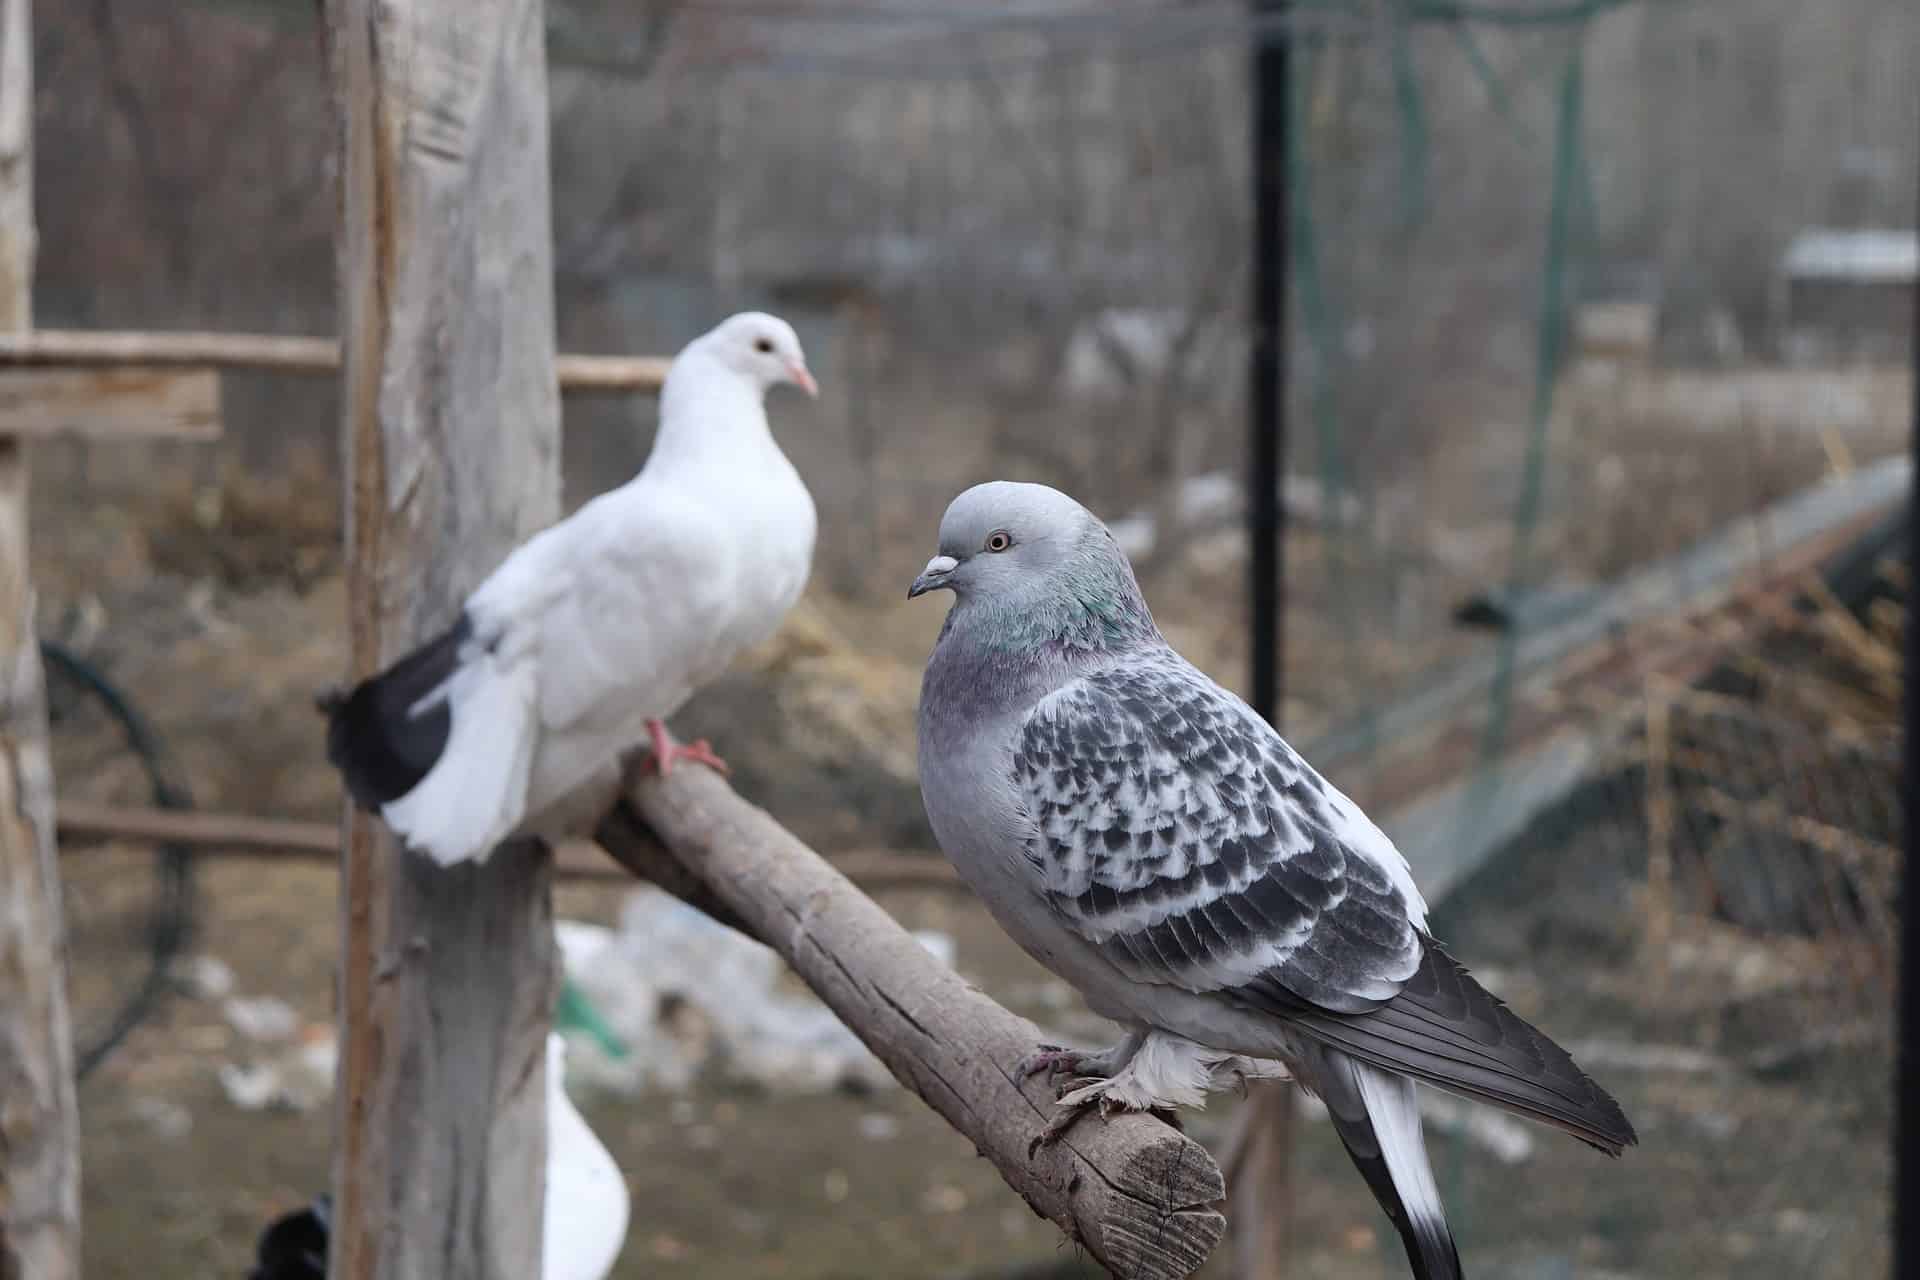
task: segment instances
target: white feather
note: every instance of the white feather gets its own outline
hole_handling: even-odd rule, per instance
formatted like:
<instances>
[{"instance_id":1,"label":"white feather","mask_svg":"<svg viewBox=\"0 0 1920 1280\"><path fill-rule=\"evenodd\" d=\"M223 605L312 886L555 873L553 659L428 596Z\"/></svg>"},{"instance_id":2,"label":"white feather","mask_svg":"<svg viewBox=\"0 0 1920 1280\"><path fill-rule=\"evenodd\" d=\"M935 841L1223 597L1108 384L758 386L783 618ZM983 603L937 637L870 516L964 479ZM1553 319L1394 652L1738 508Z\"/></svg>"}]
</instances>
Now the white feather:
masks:
<instances>
[{"instance_id":1,"label":"white feather","mask_svg":"<svg viewBox=\"0 0 1920 1280\"><path fill-rule=\"evenodd\" d=\"M1150 1110L1183 1107L1203 1108L1208 1093L1234 1087L1250 1079L1289 1079L1288 1069L1279 1062L1227 1053L1162 1030L1148 1031L1124 1066L1112 1075L1063 1094L1058 1103L1065 1108L1096 1102L1129 1110Z\"/></svg>"},{"instance_id":2,"label":"white feather","mask_svg":"<svg viewBox=\"0 0 1920 1280\"><path fill-rule=\"evenodd\" d=\"M1444 1209L1425 1147L1416 1083L1411 1079L1355 1061L1349 1062L1384 1161L1409 1217L1446 1235Z\"/></svg>"},{"instance_id":3,"label":"white feather","mask_svg":"<svg viewBox=\"0 0 1920 1280\"><path fill-rule=\"evenodd\" d=\"M382 808L382 817L409 846L445 867L470 859L483 861L495 846L513 830L525 810L529 770L533 755L533 715L539 687L532 663L521 656L479 651L459 668L445 687L452 722L447 743L435 765L410 792Z\"/></svg>"}]
</instances>

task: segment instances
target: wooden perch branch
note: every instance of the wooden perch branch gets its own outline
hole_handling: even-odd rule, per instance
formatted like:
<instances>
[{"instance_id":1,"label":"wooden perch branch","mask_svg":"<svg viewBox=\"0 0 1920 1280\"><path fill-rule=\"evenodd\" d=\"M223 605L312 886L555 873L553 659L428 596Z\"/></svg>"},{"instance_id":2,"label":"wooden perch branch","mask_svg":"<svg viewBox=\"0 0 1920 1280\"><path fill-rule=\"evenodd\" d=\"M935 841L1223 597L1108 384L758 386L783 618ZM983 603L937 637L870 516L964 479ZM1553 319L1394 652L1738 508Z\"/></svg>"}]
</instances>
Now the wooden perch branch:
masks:
<instances>
[{"instance_id":1,"label":"wooden perch branch","mask_svg":"<svg viewBox=\"0 0 1920 1280\"><path fill-rule=\"evenodd\" d=\"M0 366L31 367L180 367L264 370L288 375L333 376L339 371L339 345L334 339L322 337L209 332L137 332L38 330L0 334ZM561 390L575 392L658 391L671 360L662 356L556 355L554 365Z\"/></svg>"},{"instance_id":2,"label":"wooden perch branch","mask_svg":"<svg viewBox=\"0 0 1920 1280\"><path fill-rule=\"evenodd\" d=\"M1127 1279L1188 1276L1202 1265L1224 1232L1224 1179L1203 1147L1156 1119L1138 1114L1084 1119L1051 1148L1035 1144L1054 1112L1052 1089L1041 1078L1019 1080L1014 1066L1039 1040L1033 1024L1008 1012L940 963L848 879L708 770L686 767L665 780L647 776L631 783L625 803L598 833L615 857L700 907L717 906L734 925L775 949L898 1078L973 1142L1038 1213L1058 1224L1116 1275Z\"/></svg>"}]
</instances>

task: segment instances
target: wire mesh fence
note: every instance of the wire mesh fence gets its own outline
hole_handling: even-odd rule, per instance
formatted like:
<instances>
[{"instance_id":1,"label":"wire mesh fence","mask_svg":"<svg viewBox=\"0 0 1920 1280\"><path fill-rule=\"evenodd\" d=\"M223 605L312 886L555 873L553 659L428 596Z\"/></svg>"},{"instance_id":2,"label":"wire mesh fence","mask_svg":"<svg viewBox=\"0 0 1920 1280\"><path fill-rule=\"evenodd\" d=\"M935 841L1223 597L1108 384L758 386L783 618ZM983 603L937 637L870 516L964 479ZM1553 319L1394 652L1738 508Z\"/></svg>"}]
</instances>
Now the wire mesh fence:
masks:
<instances>
[{"instance_id":1,"label":"wire mesh fence","mask_svg":"<svg viewBox=\"0 0 1920 1280\"><path fill-rule=\"evenodd\" d=\"M894 0L551 1L554 216L563 349L665 353L741 304L792 318L825 391L817 408L774 403L776 426L824 515L813 590L783 638L689 707L683 731L720 742L744 791L821 848L930 848L913 779L913 700L938 613L898 605L952 494L993 476L1055 483L1109 518L1175 646L1236 689L1248 664L1242 509L1250 224L1248 48L1256 38L1290 42L1286 731L1408 850L1452 950L1619 1093L1644 1138L1620 1163L1435 1102L1436 1162L1474 1275L1862 1275L1886 1263L1900 658L1911 567L1898 557L1906 440L1920 16L1906 0L1301 1L1251 12L1239 3L1024 4L977 15ZM334 321L325 65L311 5L231 0L192 6L40 6L40 82L40 324L329 332ZM98 649L188 760L204 804L327 819L334 812L304 692L336 676L332 389L230 380L218 458L168 445L43 450L38 572L53 604L104 598L116 643ZM906 1198L885 1264L851 1271L807 1222L845 1210L846 1172L837 1199L788 1195L771 1236L701 1228L738 1211L727 1188L672 1188L633 1258L716 1276L930 1273L1052 1259L1054 1240L1004 1224L993 1187ZM1398 1275L1398 1249L1323 1126L1306 1126L1299 1165L1302 1274ZM649 401L567 402L569 501L624 480L646 451ZM1032 987L943 909L908 902L962 935L961 967ZM725 1158L685 1137L710 1119L640 1144L665 1165ZM821 1134L769 1108L769 1140L832 1153ZM207 585L189 607L147 581Z\"/></svg>"}]
</instances>

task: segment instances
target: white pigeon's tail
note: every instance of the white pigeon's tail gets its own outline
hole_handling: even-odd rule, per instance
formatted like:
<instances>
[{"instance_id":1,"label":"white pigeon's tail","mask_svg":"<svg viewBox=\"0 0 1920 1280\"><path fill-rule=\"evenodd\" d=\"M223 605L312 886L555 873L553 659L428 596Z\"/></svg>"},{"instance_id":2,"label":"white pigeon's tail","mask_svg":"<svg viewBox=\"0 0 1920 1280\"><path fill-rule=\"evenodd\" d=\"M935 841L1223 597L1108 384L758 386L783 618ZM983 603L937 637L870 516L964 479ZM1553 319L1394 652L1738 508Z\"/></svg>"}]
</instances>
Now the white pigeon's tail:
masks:
<instances>
[{"instance_id":1,"label":"white pigeon's tail","mask_svg":"<svg viewBox=\"0 0 1920 1280\"><path fill-rule=\"evenodd\" d=\"M447 686L451 725L445 748L416 788L382 806L381 815L409 847L445 866L468 860L483 861L495 845L512 833L524 814L532 753L537 683L530 663L505 663L486 653L457 670Z\"/></svg>"},{"instance_id":2,"label":"white pigeon's tail","mask_svg":"<svg viewBox=\"0 0 1920 1280\"><path fill-rule=\"evenodd\" d=\"M379 814L410 848L444 866L484 858L517 827L524 815L535 739L538 687L533 665L524 655L505 655L506 645L480 643L465 617L454 628L329 705L329 759L339 768L355 801Z\"/></svg>"},{"instance_id":3,"label":"white pigeon's tail","mask_svg":"<svg viewBox=\"0 0 1920 1280\"><path fill-rule=\"evenodd\" d=\"M1347 1151L1400 1234L1415 1280L1461 1280L1461 1265L1425 1148L1415 1081L1364 1063L1332 1049L1316 1048L1301 1078L1320 1096Z\"/></svg>"}]
</instances>

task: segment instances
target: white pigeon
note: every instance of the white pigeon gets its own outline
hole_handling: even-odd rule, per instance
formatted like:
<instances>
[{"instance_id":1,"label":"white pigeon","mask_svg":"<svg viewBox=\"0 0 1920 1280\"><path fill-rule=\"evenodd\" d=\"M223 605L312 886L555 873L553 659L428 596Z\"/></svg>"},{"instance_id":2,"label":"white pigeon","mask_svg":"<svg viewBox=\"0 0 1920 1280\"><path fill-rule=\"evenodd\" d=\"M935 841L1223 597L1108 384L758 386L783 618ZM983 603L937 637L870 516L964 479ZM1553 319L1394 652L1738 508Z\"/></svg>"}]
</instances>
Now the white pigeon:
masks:
<instances>
[{"instance_id":1,"label":"white pigeon","mask_svg":"<svg viewBox=\"0 0 1920 1280\"><path fill-rule=\"evenodd\" d=\"M1350 1155L1398 1229L1419 1280L1459 1280L1459 1261L1423 1144L1416 1080L1541 1121L1616 1156L1636 1135L1615 1101L1558 1046L1491 996L1427 934L1426 908L1403 856L1353 802L1317 774L1261 717L1174 652L1154 624L1127 560L1104 525L1070 497L1040 485L986 483L956 497L941 523L939 549L908 595L946 588L957 595L926 668L918 717L923 800L936 838L1014 940L1125 1029L1122 1042L1098 1054L1041 1047L1023 1069L1062 1070L1084 1079L1061 1099L1066 1123L1086 1104L1144 1110L1201 1104L1208 1092L1252 1076L1286 1074L1320 1097Z\"/></svg>"},{"instance_id":2,"label":"white pigeon","mask_svg":"<svg viewBox=\"0 0 1920 1280\"><path fill-rule=\"evenodd\" d=\"M743 312L691 343L675 358L661 392L658 430L648 459L636 477L523 543L470 595L450 629L345 694L328 697L328 754L358 804L379 814L409 847L444 865L483 859L512 834L556 834L551 825L574 793L607 785L621 753L648 735L661 773L686 757L725 769L706 743L677 744L662 723L745 649L772 635L807 583L816 533L816 509L801 478L772 436L763 402L769 388L787 382L815 397L817 388L792 327L772 315Z\"/></svg>"},{"instance_id":3,"label":"white pigeon","mask_svg":"<svg viewBox=\"0 0 1920 1280\"><path fill-rule=\"evenodd\" d=\"M544 1213L542 1280L603 1280L612 1270L624 1244L629 1223L630 1197L623 1172L574 1106L564 1087L565 1042L560 1035L548 1034L548 1147Z\"/></svg>"},{"instance_id":4,"label":"white pigeon","mask_svg":"<svg viewBox=\"0 0 1920 1280\"><path fill-rule=\"evenodd\" d=\"M551 1032L547 1044L547 1147L541 1280L602 1280L610 1274L624 1244L629 1223L630 1197L623 1173L573 1104L564 1087L565 1041ZM325 1280L330 1240L331 1200L325 1193L307 1207L277 1218L262 1234L249 1280Z\"/></svg>"}]
</instances>

